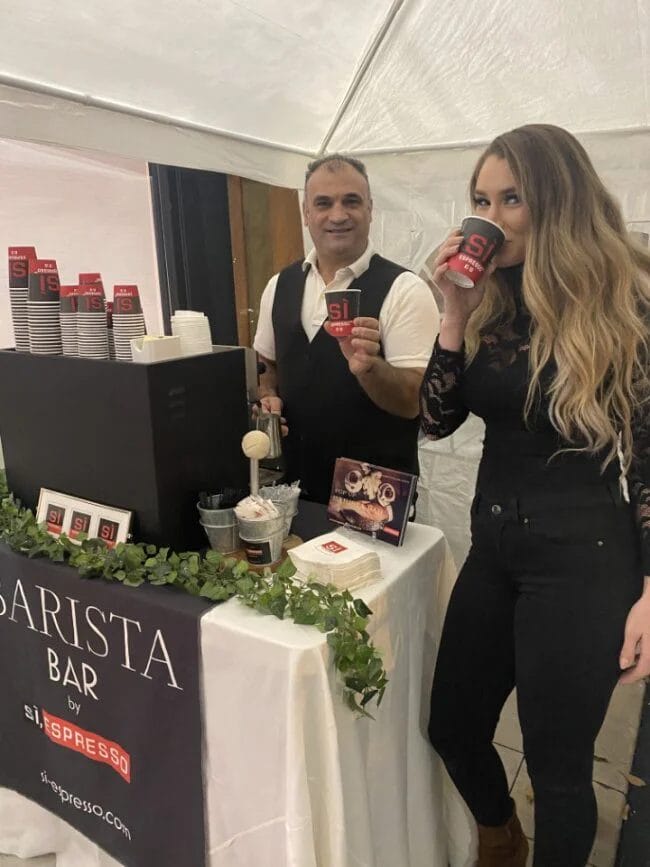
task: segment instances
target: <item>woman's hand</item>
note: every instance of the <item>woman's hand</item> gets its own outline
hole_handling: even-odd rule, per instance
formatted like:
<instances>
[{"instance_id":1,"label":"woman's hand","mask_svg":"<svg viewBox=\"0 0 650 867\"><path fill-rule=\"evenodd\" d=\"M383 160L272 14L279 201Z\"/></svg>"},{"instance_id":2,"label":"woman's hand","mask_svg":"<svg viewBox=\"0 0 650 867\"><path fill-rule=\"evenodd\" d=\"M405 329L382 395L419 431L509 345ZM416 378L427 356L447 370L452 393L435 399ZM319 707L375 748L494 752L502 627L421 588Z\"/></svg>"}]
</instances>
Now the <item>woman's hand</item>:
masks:
<instances>
[{"instance_id":1,"label":"woman's hand","mask_svg":"<svg viewBox=\"0 0 650 867\"><path fill-rule=\"evenodd\" d=\"M458 252L463 236L459 229L455 229L448 237L439 248L434 264L433 281L444 297L444 318L453 322L465 324L473 312L479 305L483 298L486 281L496 268L496 262L492 260L482 277L473 288L464 288L457 285L447 278L447 273L449 269L448 260Z\"/></svg>"},{"instance_id":2,"label":"woman's hand","mask_svg":"<svg viewBox=\"0 0 650 867\"><path fill-rule=\"evenodd\" d=\"M650 588L650 578L646 578L646 591L630 610L626 621L624 642L619 661L623 673L620 678L619 683L632 683L650 675Z\"/></svg>"}]
</instances>

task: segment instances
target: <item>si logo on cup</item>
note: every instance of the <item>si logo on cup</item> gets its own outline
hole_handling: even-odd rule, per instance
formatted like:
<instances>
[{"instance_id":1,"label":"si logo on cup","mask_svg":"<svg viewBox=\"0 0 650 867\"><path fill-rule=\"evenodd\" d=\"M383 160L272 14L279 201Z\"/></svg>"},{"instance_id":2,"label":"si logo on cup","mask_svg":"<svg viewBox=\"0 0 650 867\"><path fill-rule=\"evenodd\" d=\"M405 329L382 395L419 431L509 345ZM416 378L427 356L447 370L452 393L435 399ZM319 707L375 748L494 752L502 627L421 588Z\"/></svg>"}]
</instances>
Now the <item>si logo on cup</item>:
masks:
<instances>
[{"instance_id":1,"label":"si logo on cup","mask_svg":"<svg viewBox=\"0 0 650 867\"><path fill-rule=\"evenodd\" d=\"M329 331L331 335L337 338L350 337L353 327L353 320L359 316L361 289L348 289L346 290L326 290L325 295L328 317L330 325Z\"/></svg>"},{"instance_id":2,"label":"si logo on cup","mask_svg":"<svg viewBox=\"0 0 650 867\"><path fill-rule=\"evenodd\" d=\"M485 218L472 216L464 219L461 228L463 236L458 252L448 260L448 267L447 276L449 280L464 288L472 288L483 275L488 264L501 247L505 240L505 234L500 226Z\"/></svg>"}]
</instances>

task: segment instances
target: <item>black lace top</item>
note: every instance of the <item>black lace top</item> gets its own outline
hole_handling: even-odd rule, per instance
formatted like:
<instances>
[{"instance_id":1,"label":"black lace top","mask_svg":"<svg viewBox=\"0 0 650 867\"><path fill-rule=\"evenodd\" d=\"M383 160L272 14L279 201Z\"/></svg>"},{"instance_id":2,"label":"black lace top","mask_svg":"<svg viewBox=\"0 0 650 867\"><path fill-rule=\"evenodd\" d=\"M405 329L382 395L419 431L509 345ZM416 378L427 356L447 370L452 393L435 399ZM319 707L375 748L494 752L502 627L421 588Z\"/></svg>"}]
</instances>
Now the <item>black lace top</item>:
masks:
<instances>
[{"instance_id":1,"label":"black lace top","mask_svg":"<svg viewBox=\"0 0 650 867\"><path fill-rule=\"evenodd\" d=\"M516 312L513 321L501 321L481 337L479 349L471 364L465 367L464 351L454 352L441 349L437 341L424 378L420 395L422 431L431 439L440 439L450 435L464 422L470 411L484 419L487 426L484 453L478 482L492 483L494 476L507 474L512 484L531 483L533 465L548 467L550 457L569 444L562 441L550 421L547 402L542 396L526 424L523 411L528 389L530 316L521 299L521 265L500 271L514 296ZM650 575L650 406L646 405L636 416L633 429L634 457L627 479L630 499L634 507L640 536L645 575ZM584 452L566 452L554 461L559 470L555 476L568 484L599 479L603 455L590 455ZM604 476L618 486L620 471L619 462L610 462ZM552 370L542 373L542 385L550 380ZM501 451L501 460L494 460L494 454ZM543 483L549 483L547 474Z\"/></svg>"}]
</instances>

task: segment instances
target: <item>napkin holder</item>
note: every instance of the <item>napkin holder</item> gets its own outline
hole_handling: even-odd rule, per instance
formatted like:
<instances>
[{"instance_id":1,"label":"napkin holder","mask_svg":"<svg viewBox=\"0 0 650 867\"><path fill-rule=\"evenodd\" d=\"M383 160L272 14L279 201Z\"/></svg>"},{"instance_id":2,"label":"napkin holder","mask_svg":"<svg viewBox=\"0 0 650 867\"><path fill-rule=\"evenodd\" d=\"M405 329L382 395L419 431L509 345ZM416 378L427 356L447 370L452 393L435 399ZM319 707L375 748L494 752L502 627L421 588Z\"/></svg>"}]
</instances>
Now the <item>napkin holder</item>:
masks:
<instances>
[{"instance_id":1,"label":"napkin holder","mask_svg":"<svg viewBox=\"0 0 650 867\"><path fill-rule=\"evenodd\" d=\"M135 338L131 339L132 358L134 362L141 363L150 363L168 360L182 356L181 342L180 337L175 336L152 337L148 336Z\"/></svg>"}]
</instances>

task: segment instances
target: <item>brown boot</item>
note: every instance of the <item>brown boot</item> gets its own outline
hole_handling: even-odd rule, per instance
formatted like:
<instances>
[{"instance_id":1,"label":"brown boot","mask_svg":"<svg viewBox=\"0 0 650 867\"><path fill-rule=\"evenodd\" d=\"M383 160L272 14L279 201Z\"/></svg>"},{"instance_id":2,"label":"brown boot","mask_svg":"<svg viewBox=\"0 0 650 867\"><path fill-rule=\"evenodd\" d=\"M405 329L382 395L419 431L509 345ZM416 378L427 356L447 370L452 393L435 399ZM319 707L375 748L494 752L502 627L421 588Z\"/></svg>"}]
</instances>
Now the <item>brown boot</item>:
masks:
<instances>
[{"instance_id":1,"label":"brown boot","mask_svg":"<svg viewBox=\"0 0 650 867\"><path fill-rule=\"evenodd\" d=\"M515 811L505 825L496 827L478 825L479 841L478 867L525 867L529 849L528 842L524 834Z\"/></svg>"}]
</instances>

